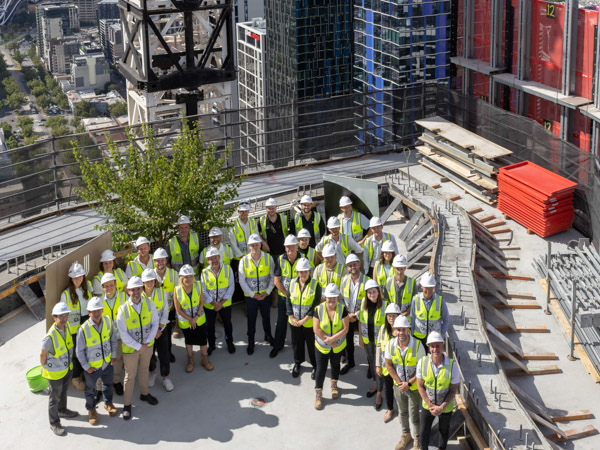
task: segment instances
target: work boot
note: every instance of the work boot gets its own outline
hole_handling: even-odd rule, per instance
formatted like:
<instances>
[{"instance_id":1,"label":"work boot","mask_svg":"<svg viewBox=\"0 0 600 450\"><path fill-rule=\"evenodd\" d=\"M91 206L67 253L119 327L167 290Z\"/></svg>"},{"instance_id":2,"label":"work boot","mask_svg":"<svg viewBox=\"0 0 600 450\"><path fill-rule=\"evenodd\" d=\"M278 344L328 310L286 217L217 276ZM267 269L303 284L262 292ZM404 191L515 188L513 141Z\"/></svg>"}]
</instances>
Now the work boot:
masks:
<instances>
[{"instance_id":1,"label":"work boot","mask_svg":"<svg viewBox=\"0 0 600 450\"><path fill-rule=\"evenodd\" d=\"M323 409L322 394L322 389L315 389L316 397L315 396L314 408L317 410L321 410Z\"/></svg>"},{"instance_id":2,"label":"work boot","mask_svg":"<svg viewBox=\"0 0 600 450\"><path fill-rule=\"evenodd\" d=\"M337 380L332 380L330 381L331 391L331 395L332 399L336 399L340 396L337 384Z\"/></svg>"},{"instance_id":3,"label":"work boot","mask_svg":"<svg viewBox=\"0 0 600 450\"><path fill-rule=\"evenodd\" d=\"M213 364L208 360L208 356L204 356L204 354L201 358L201 362L200 365L204 367L207 371L212 371L214 368Z\"/></svg>"},{"instance_id":4,"label":"work boot","mask_svg":"<svg viewBox=\"0 0 600 450\"><path fill-rule=\"evenodd\" d=\"M64 429L60 423L52 425L50 425L50 427L54 434L58 436L63 436L67 434L65 429Z\"/></svg>"},{"instance_id":5,"label":"work boot","mask_svg":"<svg viewBox=\"0 0 600 450\"><path fill-rule=\"evenodd\" d=\"M105 403L104 406L104 408L108 413L110 417L116 416L117 412L117 410L115 406L111 403Z\"/></svg>"},{"instance_id":6,"label":"work boot","mask_svg":"<svg viewBox=\"0 0 600 450\"><path fill-rule=\"evenodd\" d=\"M419 438L415 438L417 439L414 439L414 443L412 449L413 450L420 450L420 445Z\"/></svg>"},{"instance_id":7,"label":"work boot","mask_svg":"<svg viewBox=\"0 0 600 450\"><path fill-rule=\"evenodd\" d=\"M72 386L78 391L84 391L85 389L85 383L82 382L80 378L72 378Z\"/></svg>"},{"instance_id":8,"label":"work boot","mask_svg":"<svg viewBox=\"0 0 600 450\"><path fill-rule=\"evenodd\" d=\"M407 433L402 435L401 439L398 443L395 448L395 450L405 450L408 445L411 441L413 437L409 434L411 433Z\"/></svg>"},{"instance_id":9,"label":"work boot","mask_svg":"<svg viewBox=\"0 0 600 450\"><path fill-rule=\"evenodd\" d=\"M123 386L121 382L117 383L114 383L113 385L114 391L117 395L121 396L124 394L124 390Z\"/></svg>"},{"instance_id":10,"label":"work boot","mask_svg":"<svg viewBox=\"0 0 600 450\"><path fill-rule=\"evenodd\" d=\"M182 334L181 329L176 325L173 330L172 337L175 338L181 338Z\"/></svg>"},{"instance_id":11,"label":"work boot","mask_svg":"<svg viewBox=\"0 0 600 450\"><path fill-rule=\"evenodd\" d=\"M58 413L59 418L73 418L78 416L79 414L78 412L67 409L60 411Z\"/></svg>"},{"instance_id":12,"label":"work boot","mask_svg":"<svg viewBox=\"0 0 600 450\"><path fill-rule=\"evenodd\" d=\"M193 372L194 368L194 358L192 357L188 357L188 361L185 369L187 373L189 373Z\"/></svg>"},{"instance_id":13,"label":"work boot","mask_svg":"<svg viewBox=\"0 0 600 450\"><path fill-rule=\"evenodd\" d=\"M98 417L96 409L96 407L94 407L94 408L88 411L88 420L91 425L97 425L98 423Z\"/></svg>"}]
</instances>

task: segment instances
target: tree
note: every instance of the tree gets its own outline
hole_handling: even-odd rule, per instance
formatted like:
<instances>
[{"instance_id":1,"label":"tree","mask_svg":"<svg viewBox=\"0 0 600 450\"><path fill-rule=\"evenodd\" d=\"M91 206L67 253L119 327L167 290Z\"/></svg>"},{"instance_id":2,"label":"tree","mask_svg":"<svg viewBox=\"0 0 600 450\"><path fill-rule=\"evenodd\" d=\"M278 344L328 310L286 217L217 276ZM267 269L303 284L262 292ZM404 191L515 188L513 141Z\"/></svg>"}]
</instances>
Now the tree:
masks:
<instances>
[{"instance_id":1,"label":"tree","mask_svg":"<svg viewBox=\"0 0 600 450\"><path fill-rule=\"evenodd\" d=\"M81 118L88 118L97 116L97 112L93 106L88 101L82 100L75 105L75 115Z\"/></svg>"},{"instance_id":2,"label":"tree","mask_svg":"<svg viewBox=\"0 0 600 450\"><path fill-rule=\"evenodd\" d=\"M13 58L20 66L24 60L26 56L26 55L21 53L19 50L15 50L13 57Z\"/></svg>"},{"instance_id":3,"label":"tree","mask_svg":"<svg viewBox=\"0 0 600 450\"><path fill-rule=\"evenodd\" d=\"M5 140L9 139L13 135L12 128L10 124L6 122L0 122L0 128L3 131Z\"/></svg>"},{"instance_id":4,"label":"tree","mask_svg":"<svg viewBox=\"0 0 600 450\"><path fill-rule=\"evenodd\" d=\"M127 106L125 102L118 102L111 104L108 106L108 110L111 117L116 117L124 115L128 114L127 113Z\"/></svg>"},{"instance_id":5,"label":"tree","mask_svg":"<svg viewBox=\"0 0 600 450\"><path fill-rule=\"evenodd\" d=\"M8 149L10 149L17 148L19 145L17 141L14 136L11 135L10 137L6 139L6 145Z\"/></svg>"},{"instance_id":6,"label":"tree","mask_svg":"<svg viewBox=\"0 0 600 450\"><path fill-rule=\"evenodd\" d=\"M67 125L67 120L62 116L52 116L54 117L49 117L46 121L46 125L48 128L52 128L60 126L64 126Z\"/></svg>"},{"instance_id":7,"label":"tree","mask_svg":"<svg viewBox=\"0 0 600 450\"><path fill-rule=\"evenodd\" d=\"M17 109L26 102L26 98L24 94L20 92L15 92L7 96L6 100L4 100L4 104L9 108L12 110L16 110Z\"/></svg>"},{"instance_id":8,"label":"tree","mask_svg":"<svg viewBox=\"0 0 600 450\"><path fill-rule=\"evenodd\" d=\"M108 83L105 84L105 92L114 91L118 90L119 86L117 84L108 82Z\"/></svg>"},{"instance_id":9,"label":"tree","mask_svg":"<svg viewBox=\"0 0 600 450\"><path fill-rule=\"evenodd\" d=\"M212 226L225 226L232 210L224 204L234 199L241 181L235 178L235 169L225 167L231 151L231 146L219 154L214 146L205 144L199 132L183 119L181 132L170 149L160 148L159 140L150 127L145 127L141 147L146 150L141 150L133 133L128 130L129 146L123 151L108 137L109 157L96 162L89 161L78 147L74 146L74 152L82 171L83 187L78 190L79 195L101 214L109 218L100 228L112 231L114 244L118 248L139 234L156 239L159 245L164 245L174 233L174 224L181 213L189 215L196 231L207 230Z\"/></svg>"}]
</instances>

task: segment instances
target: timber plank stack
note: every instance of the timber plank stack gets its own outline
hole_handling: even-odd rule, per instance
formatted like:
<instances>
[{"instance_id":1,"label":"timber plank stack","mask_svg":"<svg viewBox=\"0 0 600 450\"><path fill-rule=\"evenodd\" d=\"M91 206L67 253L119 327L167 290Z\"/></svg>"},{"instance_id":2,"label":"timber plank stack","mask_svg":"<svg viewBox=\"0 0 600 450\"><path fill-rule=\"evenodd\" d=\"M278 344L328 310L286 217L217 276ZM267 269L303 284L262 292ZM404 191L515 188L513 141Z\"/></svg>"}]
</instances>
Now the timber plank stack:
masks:
<instances>
[{"instance_id":1,"label":"timber plank stack","mask_svg":"<svg viewBox=\"0 0 600 450\"><path fill-rule=\"evenodd\" d=\"M438 116L415 121L425 130L419 139L425 145L420 145L416 148L422 156L420 163L431 170L448 179L475 197L491 205L495 204L498 190L498 183L496 177L501 167L506 165L501 159L513 154L510 150L500 146Z\"/></svg>"}]
</instances>

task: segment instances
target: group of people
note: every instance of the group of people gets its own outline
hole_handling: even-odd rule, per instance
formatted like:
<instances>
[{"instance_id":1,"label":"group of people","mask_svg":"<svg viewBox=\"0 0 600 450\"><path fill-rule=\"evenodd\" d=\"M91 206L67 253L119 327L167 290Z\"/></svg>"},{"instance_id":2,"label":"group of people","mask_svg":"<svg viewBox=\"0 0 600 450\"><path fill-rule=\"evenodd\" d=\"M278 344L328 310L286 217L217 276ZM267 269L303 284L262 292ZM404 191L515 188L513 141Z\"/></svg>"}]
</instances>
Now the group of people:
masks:
<instances>
[{"instance_id":1,"label":"group of people","mask_svg":"<svg viewBox=\"0 0 600 450\"><path fill-rule=\"evenodd\" d=\"M327 370L331 366L330 393L332 400L341 396L337 381L355 366L354 334L358 334L358 345L365 350L368 363L367 377L374 381L366 396L375 398L374 409L380 410L385 402L384 422L392 421L396 399L402 430L397 449L405 449L414 440L413 448L428 448L432 421L439 416L440 448L445 449L459 376L455 362L444 353L444 338L450 321L444 299L435 292L435 275L426 272L420 279L420 293L413 278L406 276L407 260L399 253L395 237L384 231L379 217L368 218L352 208L352 200L344 195L339 202L341 213L324 221L309 195L300 199L301 210L289 222L286 214L278 213L275 199L266 201L266 213L257 220L249 217L250 203L241 201L229 232L229 244L222 242L223 232L215 226L209 230L209 246L204 246L184 215L176 222L177 234L170 239L165 249L159 247L151 255L149 239L140 236L135 243L137 255L123 270L117 267L114 253L108 249L101 254L99 272L88 282L85 271L77 261L69 269L69 285L52 311L54 323L42 343L41 364L50 385L49 416L52 430L58 435L67 434L59 419L77 416L66 404L68 386L85 392L89 423L98 424L97 404L103 399L107 415L117 415L112 393L124 396L122 417L129 421L136 374L140 389L140 400L155 406L159 401L148 391L156 382L158 365L164 389L169 392L175 388L169 376L174 358L171 339L183 336L187 355L186 372L194 371L194 346L200 346L200 365L209 372L215 368L208 358L216 348L215 325L218 315L224 326L227 352L235 353L231 315L232 302L244 300L247 312L247 354L255 352L256 322L260 311L265 341L271 345L270 357L275 359L284 347L289 326L294 360L291 375L298 378L305 360L312 365L311 377L315 382L314 409L321 410L324 405L323 387ZM270 307L278 308L274 335L271 328Z\"/></svg>"}]
</instances>

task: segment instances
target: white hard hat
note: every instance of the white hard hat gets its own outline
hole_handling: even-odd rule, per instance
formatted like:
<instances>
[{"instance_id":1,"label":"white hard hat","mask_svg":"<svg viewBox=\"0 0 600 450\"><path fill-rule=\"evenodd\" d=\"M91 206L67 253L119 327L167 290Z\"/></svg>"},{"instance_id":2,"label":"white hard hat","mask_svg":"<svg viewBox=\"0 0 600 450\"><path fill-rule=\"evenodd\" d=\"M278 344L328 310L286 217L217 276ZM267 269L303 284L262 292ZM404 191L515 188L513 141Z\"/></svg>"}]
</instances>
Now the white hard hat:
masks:
<instances>
[{"instance_id":1,"label":"white hard hat","mask_svg":"<svg viewBox=\"0 0 600 450\"><path fill-rule=\"evenodd\" d=\"M365 292L373 288L378 288L380 287L378 283L372 279L369 279L365 284Z\"/></svg>"},{"instance_id":2,"label":"white hard hat","mask_svg":"<svg viewBox=\"0 0 600 450\"><path fill-rule=\"evenodd\" d=\"M291 234L286 237L284 242L284 246L297 245L298 243L298 239L292 234Z\"/></svg>"},{"instance_id":3,"label":"white hard hat","mask_svg":"<svg viewBox=\"0 0 600 450\"><path fill-rule=\"evenodd\" d=\"M407 262L405 256L401 255L397 255L393 258L392 265L392 266L396 268L407 267Z\"/></svg>"},{"instance_id":4,"label":"white hard hat","mask_svg":"<svg viewBox=\"0 0 600 450\"><path fill-rule=\"evenodd\" d=\"M348 265L349 263L356 262L360 262L359 258L353 252L346 257L345 264Z\"/></svg>"},{"instance_id":5,"label":"white hard hat","mask_svg":"<svg viewBox=\"0 0 600 450\"><path fill-rule=\"evenodd\" d=\"M435 287L436 285L436 280L434 275L429 272L426 272L421 276L420 281L420 285L423 287Z\"/></svg>"},{"instance_id":6,"label":"white hard hat","mask_svg":"<svg viewBox=\"0 0 600 450\"><path fill-rule=\"evenodd\" d=\"M182 266L179 271L179 276L194 276L195 274L193 269L191 265L187 264L186 264Z\"/></svg>"},{"instance_id":7,"label":"white hard hat","mask_svg":"<svg viewBox=\"0 0 600 450\"><path fill-rule=\"evenodd\" d=\"M333 297L337 297L341 294L337 285L333 283L331 283L327 285L325 290L324 297L329 298Z\"/></svg>"},{"instance_id":8,"label":"white hard hat","mask_svg":"<svg viewBox=\"0 0 600 450\"><path fill-rule=\"evenodd\" d=\"M112 281L116 281L116 277L111 273L104 273L102 277L101 278L101 285L102 285L107 282Z\"/></svg>"},{"instance_id":9,"label":"white hard hat","mask_svg":"<svg viewBox=\"0 0 600 450\"><path fill-rule=\"evenodd\" d=\"M103 310L104 309L104 305L102 299L99 297L92 297L88 303L87 308L88 312L99 310Z\"/></svg>"},{"instance_id":10,"label":"white hard hat","mask_svg":"<svg viewBox=\"0 0 600 450\"><path fill-rule=\"evenodd\" d=\"M301 204L306 203L311 203L312 205L313 201L312 198L308 195L303 195L300 201Z\"/></svg>"},{"instance_id":11,"label":"white hard hat","mask_svg":"<svg viewBox=\"0 0 600 450\"><path fill-rule=\"evenodd\" d=\"M340 223L337 217L336 216L332 216L328 218L327 224L327 228L338 228L340 227Z\"/></svg>"},{"instance_id":12,"label":"white hard hat","mask_svg":"<svg viewBox=\"0 0 600 450\"><path fill-rule=\"evenodd\" d=\"M135 275L128 280L127 287L127 289L131 289L136 288L143 287L143 283L141 279Z\"/></svg>"},{"instance_id":13,"label":"white hard hat","mask_svg":"<svg viewBox=\"0 0 600 450\"><path fill-rule=\"evenodd\" d=\"M177 222L177 226L185 224L191 224L190 218L187 216L184 215L180 216Z\"/></svg>"},{"instance_id":14,"label":"white hard hat","mask_svg":"<svg viewBox=\"0 0 600 450\"><path fill-rule=\"evenodd\" d=\"M401 312L401 310L398 304L393 302L387 306L385 310L385 314L400 314Z\"/></svg>"},{"instance_id":15,"label":"white hard hat","mask_svg":"<svg viewBox=\"0 0 600 450\"><path fill-rule=\"evenodd\" d=\"M296 266L296 271L307 271L311 270L310 261L306 258L300 258L297 263Z\"/></svg>"},{"instance_id":16,"label":"white hard hat","mask_svg":"<svg viewBox=\"0 0 600 450\"><path fill-rule=\"evenodd\" d=\"M153 255L153 260L165 258L168 258L168 255L165 249L161 248L157 248Z\"/></svg>"},{"instance_id":17,"label":"white hard hat","mask_svg":"<svg viewBox=\"0 0 600 450\"><path fill-rule=\"evenodd\" d=\"M445 341L440 333L436 331L433 331L428 335L427 340L427 345L431 344L432 343L442 343Z\"/></svg>"},{"instance_id":18,"label":"white hard hat","mask_svg":"<svg viewBox=\"0 0 600 450\"><path fill-rule=\"evenodd\" d=\"M245 201L240 201L240 202L237 208L238 211L250 211L250 206L249 202L244 200Z\"/></svg>"},{"instance_id":19,"label":"white hard hat","mask_svg":"<svg viewBox=\"0 0 600 450\"><path fill-rule=\"evenodd\" d=\"M86 274L84 269L82 265L77 262L75 262L70 266L69 270L68 275L71 278L75 278L81 276L85 276Z\"/></svg>"},{"instance_id":20,"label":"white hard hat","mask_svg":"<svg viewBox=\"0 0 600 450\"><path fill-rule=\"evenodd\" d=\"M268 207L278 206L277 203L277 202L274 198L270 198L265 202L265 206Z\"/></svg>"},{"instance_id":21,"label":"white hard hat","mask_svg":"<svg viewBox=\"0 0 600 450\"><path fill-rule=\"evenodd\" d=\"M327 244L323 249L322 254L323 257L329 257L334 256L336 255L336 251L335 247L331 244Z\"/></svg>"},{"instance_id":22,"label":"white hard hat","mask_svg":"<svg viewBox=\"0 0 600 450\"><path fill-rule=\"evenodd\" d=\"M395 252L395 248L391 240L387 240L383 242L381 250L383 252Z\"/></svg>"},{"instance_id":23,"label":"white hard hat","mask_svg":"<svg viewBox=\"0 0 600 450\"><path fill-rule=\"evenodd\" d=\"M103 251L101 255L100 261L101 263L104 262L112 261L116 259L112 250L108 249L104 251Z\"/></svg>"},{"instance_id":24,"label":"white hard hat","mask_svg":"<svg viewBox=\"0 0 600 450\"><path fill-rule=\"evenodd\" d=\"M220 236L223 234L220 228L218 227L212 227L209 232L208 236L211 237Z\"/></svg>"},{"instance_id":25,"label":"white hard hat","mask_svg":"<svg viewBox=\"0 0 600 450\"><path fill-rule=\"evenodd\" d=\"M141 245L146 244L150 244L149 240L145 237L142 236L138 237L135 243L135 247L139 247Z\"/></svg>"},{"instance_id":26,"label":"white hard hat","mask_svg":"<svg viewBox=\"0 0 600 450\"><path fill-rule=\"evenodd\" d=\"M142 277L141 275L142 282L146 282L154 280L158 279L157 278L156 273L153 269L149 268L146 268L142 273Z\"/></svg>"},{"instance_id":27,"label":"white hard hat","mask_svg":"<svg viewBox=\"0 0 600 450\"><path fill-rule=\"evenodd\" d=\"M410 324L408 319L406 316L400 315L394 321L394 328L410 328Z\"/></svg>"},{"instance_id":28,"label":"white hard hat","mask_svg":"<svg viewBox=\"0 0 600 450\"><path fill-rule=\"evenodd\" d=\"M52 314L53 316L57 316L70 313L70 309L69 308L65 302L60 302L56 304L55 304L52 310Z\"/></svg>"},{"instance_id":29,"label":"white hard hat","mask_svg":"<svg viewBox=\"0 0 600 450\"><path fill-rule=\"evenodd\" d=\"M298 239L303 238L311 238L311 236L310 232L306 229L305 230L304 228L299 231L298 230L297 237Z\"/></svg>"},{"instance_id":30,"label":"white hard hat","mask_svg":"<svg viewBox=\"0 0 600 450\"><path fill-rule=\"evenodd\" d=\"M259 235L255 233L255 234L250 235L250 236L248 240L248 245L259 243L262 243L261 239Z\"/></svg>"},{"instance_id":31,"label":"white hard hat","mask_svg":"<svg viewBox=\"0 0 600 450\"><path fill-rule=\"evenodd\" d=\"M210 247L207 251L206 254L206 258L208 258L216 256L220 256L220 253L218 249L214 247Z\"/></svg>"},{"instance_id":32,"label":"white hard hat","mask_svg":"<svg viewBox=\"0 0 600 450\"><path fill-rule=\"evenodd\" d=\"M345 206L350 205L352 204L352 200L347 196L342 196L339 201L339 206L341 207Z\"/></svg>"},{"instance_id":33,"label":"white hard hat","mask_svg":"<svg viewBox=\"0 0 600 450\"><path fill-rule=\"evenodd\" d=\"M376 216L374 216L370 219L369 226L369 227L382 226L383 224L380 218Z\"/></svg>"}]
</instances>

